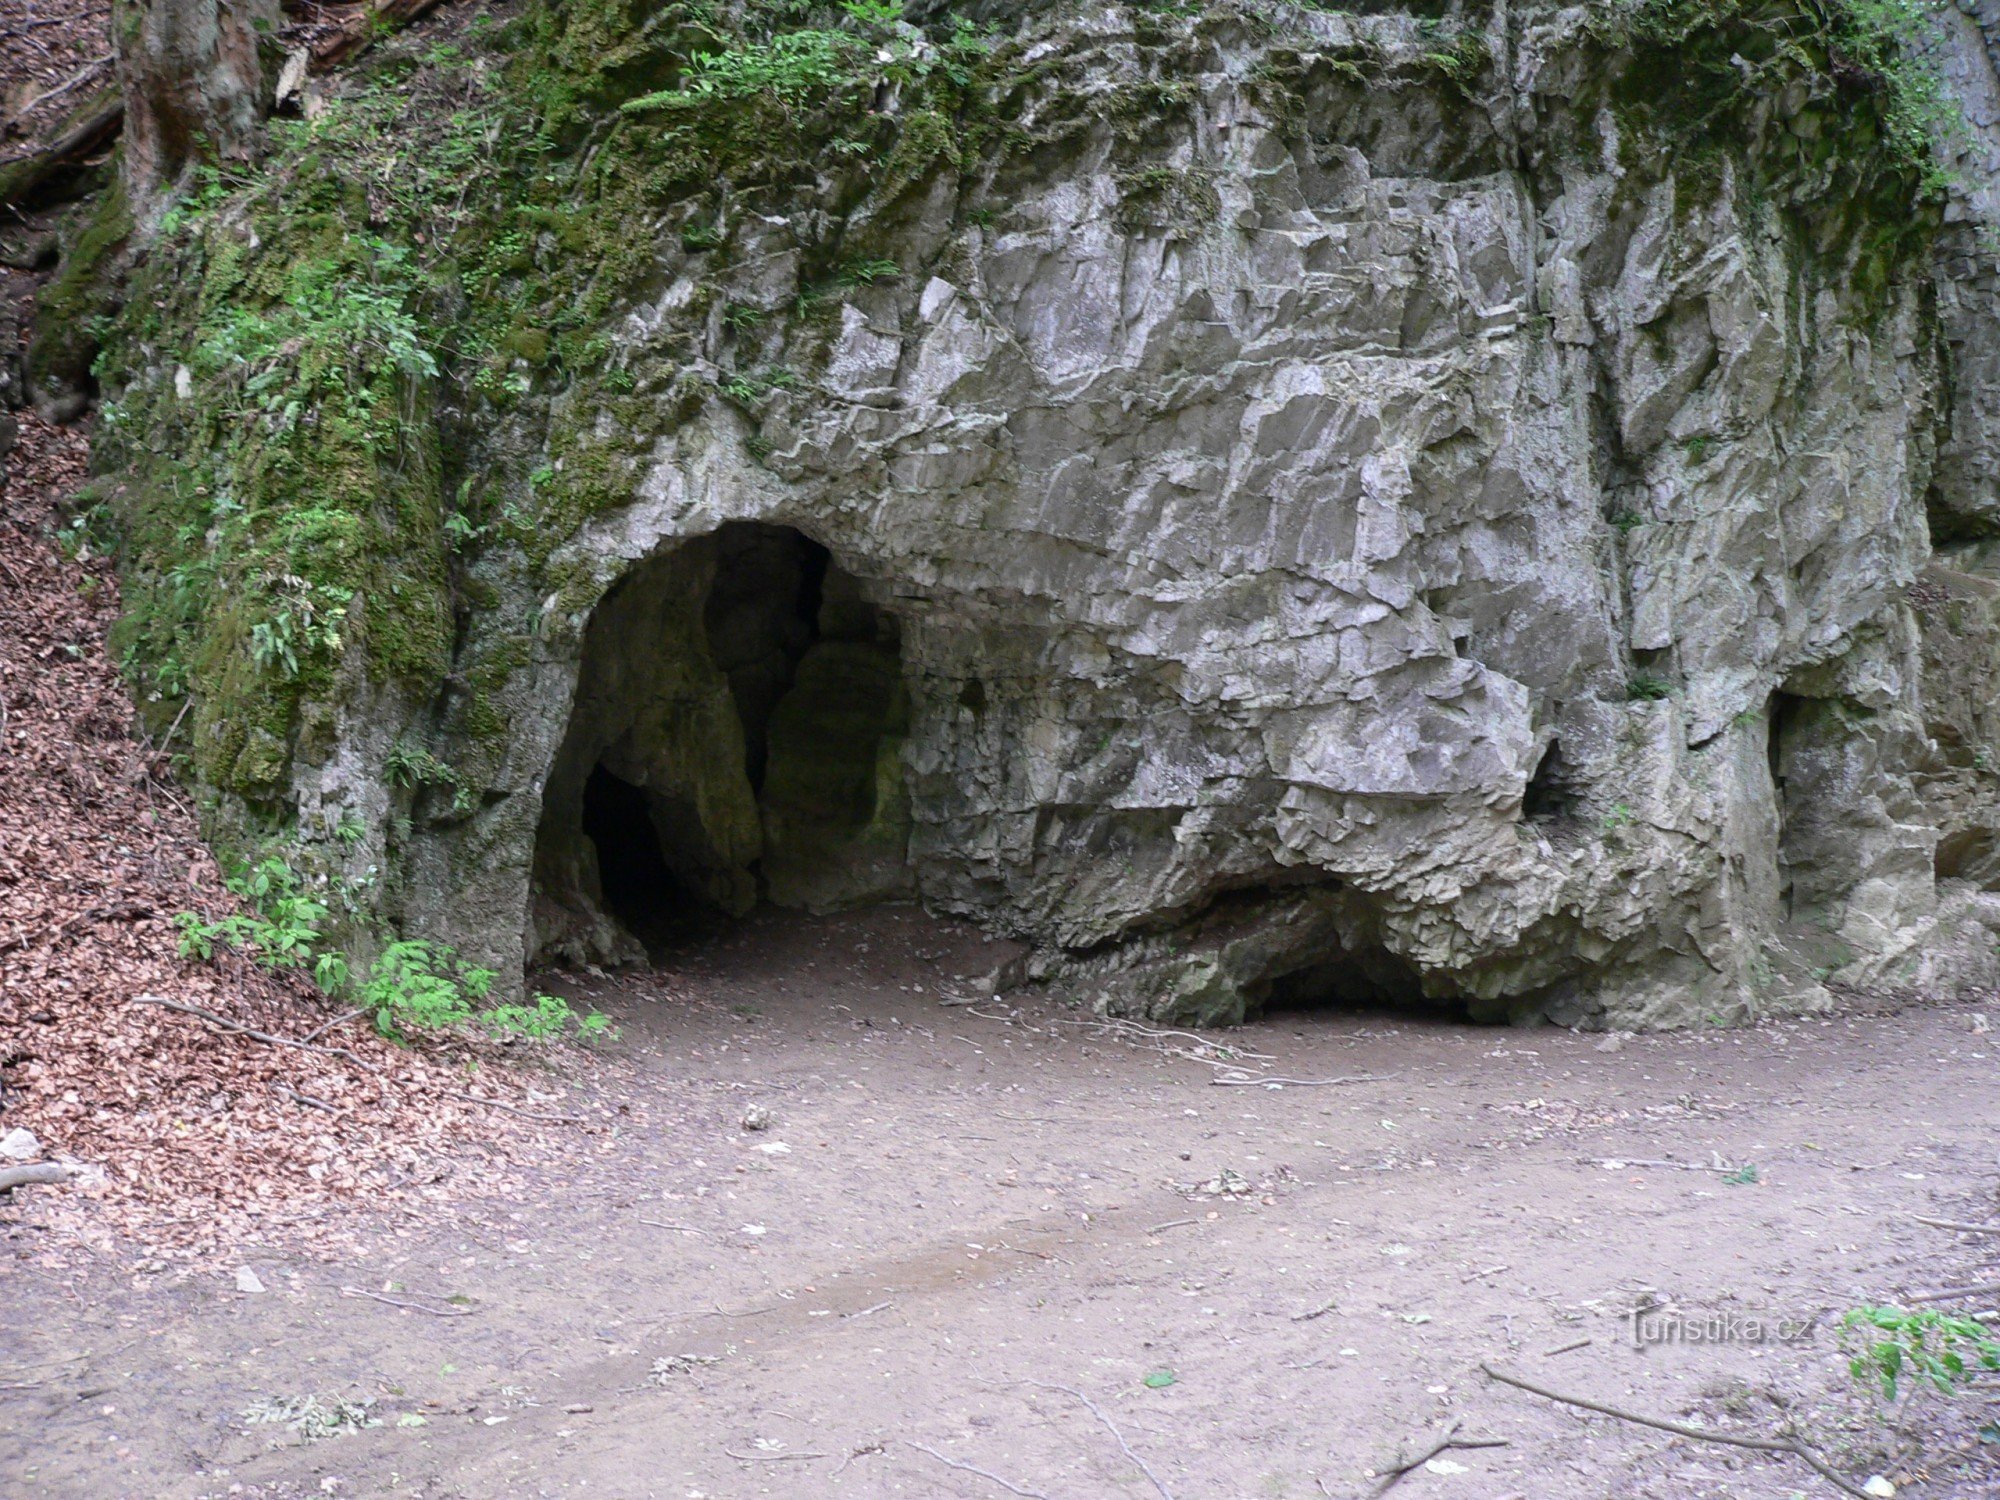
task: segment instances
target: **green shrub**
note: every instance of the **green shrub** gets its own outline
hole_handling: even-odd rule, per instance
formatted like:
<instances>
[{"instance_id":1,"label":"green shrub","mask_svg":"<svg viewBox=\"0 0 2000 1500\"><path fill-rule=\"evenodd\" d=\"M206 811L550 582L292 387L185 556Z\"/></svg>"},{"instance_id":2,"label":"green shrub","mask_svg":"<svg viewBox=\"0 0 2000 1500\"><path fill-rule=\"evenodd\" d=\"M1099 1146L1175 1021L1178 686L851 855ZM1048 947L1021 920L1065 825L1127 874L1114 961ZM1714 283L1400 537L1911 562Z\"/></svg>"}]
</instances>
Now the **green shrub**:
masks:
<instances>
[{"instance_id":1,"label":"green shrub","mask_svg":"<svg viewBox=\"0 0 2000 1500\"><path fill-rule=\"evenodd\" d=\"M390 943L374 961L353 998L382 1035L401 1039L420 1033L476 1027L495 1037L552 1038L573 1029L581 1040L598 1040L613 1034L607 1017L594 1011L580 1015L561 997L538 993L529 1003L485 1007L496 973L467 964L448 946L413 938ZM268 969L308 969L319 986L331 995L346 990L350 978L348 962L337 950L318 951L329 906L304 892L299 876L281 859L272 858L226 879L225 886L251 909L213 920L188 911L175 916L181 957L209 961L220 947L244 953Z\"/></svg>"},{"instance_id":2,"label":"green shrub","mask_svg":"<svg viewBox=\"0 0 2000 1500\"><path fill-rule=\"evenodd\" d=\"M1945 1396L1954 1396L1971 1369L2000 1370L2000 1341L1978 1318L1955 1316L1931 1308L1912 1312L1893 1306L1862 1306L1849 1311L1842 1320L1842 1341L1857 1347L1848 1366L1854 1379L1879 1388L1885 1400L1896 1401L1902 1380L1928 1384Z\"/></svg>"}]
</instances>

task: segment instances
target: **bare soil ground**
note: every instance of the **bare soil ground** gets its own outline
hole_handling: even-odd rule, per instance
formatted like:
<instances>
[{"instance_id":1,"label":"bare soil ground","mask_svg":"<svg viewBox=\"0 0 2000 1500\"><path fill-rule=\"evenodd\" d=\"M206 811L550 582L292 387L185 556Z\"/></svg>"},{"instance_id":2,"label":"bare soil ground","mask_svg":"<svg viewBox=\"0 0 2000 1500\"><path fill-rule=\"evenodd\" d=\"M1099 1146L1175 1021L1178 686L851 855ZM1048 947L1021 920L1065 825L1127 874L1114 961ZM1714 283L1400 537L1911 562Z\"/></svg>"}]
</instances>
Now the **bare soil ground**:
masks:
<instances>
[{"instance_id":1,"label":"bare soil ground","mask_svg":"<svg viewBox=\"0 0 2000 1500\"><path fill-rule=\"evenodd\" d=\"M1908 1497L2000 1495L2000 1451L1976 1431L2000 1417L1991 1382L1890 1419L1849 1380L1832 1323L1847 1307L1984 1279L1999 1244L1913 1220L1994 1220L2000 1039L1967 1004L1730 1032L1626 1039L1474 1028L1386 1013L1293 1012L1212 1039L1243 1053L1112 1031L1040 1000L947 1005L1001 950L906 908L832 919L760 917L644 976L573 985L623 1026L589 1112L629 1122L520 1164L508 1198L462 1202L449 1222L345 1207L346 1249L223 1251L198 1262L54 1254L28 1208L4 1234L9 1315L0 1327L0 1492L45 1495L803 1496L1344 1497L1374 1493L1380 1474L1451 1420L1507 1446L1449 1449L1400 1480L1396 1500L1832 1495L1802 1463L1677 1439L1546 1402L1481 1376L1483 1360L1561 1390L1748 1435L1796 1421L1857 1484L1883 1474ZM1626 1312L1649 1303L1686 1315L1819 1322L1795 1341L1634 1344ZM244 1413L309 1396L378 1425L318 1441ZM1218 1086L1234 1065L1273 1078L1367 1082Z\"/></svg>"}]
</instances>

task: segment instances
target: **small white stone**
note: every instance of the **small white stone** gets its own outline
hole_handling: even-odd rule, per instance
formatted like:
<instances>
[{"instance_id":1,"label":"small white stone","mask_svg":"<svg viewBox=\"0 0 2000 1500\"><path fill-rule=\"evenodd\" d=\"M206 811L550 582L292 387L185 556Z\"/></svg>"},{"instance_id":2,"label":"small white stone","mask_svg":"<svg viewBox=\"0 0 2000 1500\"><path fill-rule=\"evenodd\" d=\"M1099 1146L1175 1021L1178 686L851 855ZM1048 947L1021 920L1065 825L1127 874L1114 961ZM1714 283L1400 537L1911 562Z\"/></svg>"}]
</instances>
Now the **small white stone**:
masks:
<instances>
[{"instance_id":1,"label":"small white stone","mask_svg":"<svg viewBox=\"0 0 2000 1500\"><path fill-rule=\"evenodd\" d=\"M239 1267L235 1274L236 1289L240 1292L253 1294L265 1292L265 1286L250 1267Z\"/></svg>"},{"instance_id":2,"label":"small white stone","mask_svg":"<svg viewBox=\"0 0 2000 1500\"><path fill-rule=\"evenodd\" d=\"M1862 1486L1864 1493L1882 1500L1887 1500L1897 1494L1897 1488L1893 1482L1881 1475L1871 1476Z\"/></svg>"},{"instance_id":3,"label":"small white stone","mask_svg":"<svg viewBox=\"0 0 2000 1500\"><path fill-rule=\"evenodd\" d=\"M32 1132L24 1128L15 1128L0 1139L0 1158L18 1162L32 1161L41 1155L42 1148L38 1139Z\"/></svg>"}]
</instances>

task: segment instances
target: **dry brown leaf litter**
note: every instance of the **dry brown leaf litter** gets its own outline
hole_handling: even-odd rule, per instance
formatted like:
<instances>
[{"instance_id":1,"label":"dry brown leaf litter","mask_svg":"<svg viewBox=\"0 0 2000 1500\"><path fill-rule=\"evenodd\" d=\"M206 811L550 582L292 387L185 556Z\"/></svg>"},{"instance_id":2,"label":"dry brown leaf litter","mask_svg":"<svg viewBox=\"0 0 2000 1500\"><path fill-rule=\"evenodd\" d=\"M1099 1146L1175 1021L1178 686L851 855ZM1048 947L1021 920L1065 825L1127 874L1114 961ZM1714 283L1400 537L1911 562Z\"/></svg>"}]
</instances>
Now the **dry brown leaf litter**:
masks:
<instances>
[{"instance_id":1,"label":"dry brown leaf litter","mask_svg":"<svg viewBox=\"0 0 2000 1500\"><path fill-rule=\"evenodd\" d=\"M30 153L37 143L55 134L66 119L114 80L108 22L110 0L22 0L0 7L0 161Z\"/></svg>"},{"instance_id":2,"label":"dry brown leaf litter","mask_svg":"<svg viewBox=\"0 0 2000 1500\"><path fill-rule=\"evenodd\" d=\"M183 909L220 913L233 904L159 749L134 736L131 708L104 642L117 610L115 581L103 557L66 558L51 544L58 506L83 481L87 439L25 413L0 512L0 1132L25 1125L51 1155L102 1166L103 1179L65 1188L22 1188L0 1213L102 1243L121 1235L159 1245L254 1240L291 1225L293 1238L335 1199L406 1208L464 1192L503 1189L510 1153L574 1150L577 1134L454 1096L473 1091L539 1112L573 1114L546 1070L507 1066L495 1045L399 1048L352 1021L324 1036L361 1060L265 1045L156 1006L127 1003L140 994L163 995L279 1036L304 1037L338 1013L300 977L268 974L234 957L212 965L179 960L172 916Z\"/></svg>"}]
</instances>

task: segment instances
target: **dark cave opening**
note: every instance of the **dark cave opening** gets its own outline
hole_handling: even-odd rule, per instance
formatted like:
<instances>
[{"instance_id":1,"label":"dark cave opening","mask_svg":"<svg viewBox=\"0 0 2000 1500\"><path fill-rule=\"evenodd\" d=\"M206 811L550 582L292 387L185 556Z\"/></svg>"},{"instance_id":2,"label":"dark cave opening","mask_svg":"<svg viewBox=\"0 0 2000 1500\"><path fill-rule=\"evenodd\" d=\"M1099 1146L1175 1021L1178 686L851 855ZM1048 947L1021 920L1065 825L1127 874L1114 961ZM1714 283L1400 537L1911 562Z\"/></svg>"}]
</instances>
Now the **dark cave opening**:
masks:
<instances>
[{"instance_id":1,"label":"dark cave opening","mask_svg":"<svg viewBox=\"0 0 2000 1500\"><path fill-rule=\"evenodd\" d=\"M1806 700L1781 691L1771 694L1766 713L1767 725L1766 755L1777 825L1776 854L1778 908L1788 917L1794 914L1794 882L1786 845L1788 826L1796 821L1798 812L1788 789L1789 760L1797 750L1801 727L1808 719Z\"/></svg>"},{"instance_id":2,"label":"dark cave opening","mask_svg":"<svg viewBox=\"0 0 2000 1500\"><path fill-rule=\"evenodd\" d=\"M1390 1011L1402 1016L1446 1020L1466 1020L1466 1009L1460 1000L1428 994L1416 969L1381 946L1345 951L1273 979L1258 1014L1268 1020L1284 1014L1296 1017L1336 1010L1348 1012Z\"/></svg>"},{"instance_id":3,"label":"dark cave opening","mask_svg":"<svg viewBox=\"0 0 2000 1500\"><path fill-rule=\"evenodd\" d=\"M750 523L730 523L715 534L716 567L702 616L710 657L726 678L743 732L746 770L753 792L762 792L768 768L770 723L775 710L793 686L801 662L821 635L819 619L832 558L828 549L792 528Z\"/></svg>"},{"instance_id":4,"label":"dark cave opening","mask_svg":"<svg viewBox=\"0 0 2000 1500\"><path fill-rule=\"evenodd\" d=\"M615 775L601 763L592 769L583 791L581 831L594 848L601 891L608 911L651 948L705 931L715 921L716 909L674 874L666 860L647 791Z\"/></svg>"},{"instance_id":5,"label":"dark cave opening","mask_svg":"<svg viewBox=\"0 0 2000 1500\"><path fill-rule=\"evenodd\" d=\"M537 850L537 942L542 953L609 962L622 944L591 913L601 911L652 954L707 936L761 903L821 912L909 894L908 821L899 755L909 719L898 623L823 545L788 526L736 521L637 564L602 601L587 628L571 724L548 780Z\"/></svg>"},{"instance_id":6,"label":"dark cave opening","mask_svg":"<svg viewBox=\"0 0 2000 1500\"><path fill-rule=\"evenodd\" d=\"M1524 792L1521 814L1530 821L1546 822L1570 816L1579 801L1579 791L1572 773L1564 759L1560 739L1552 739L1530 777Z\"/></svg>"}]
</instances>

